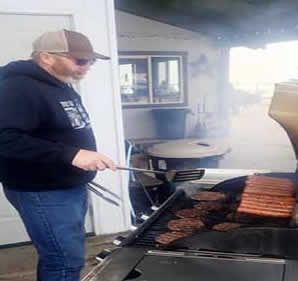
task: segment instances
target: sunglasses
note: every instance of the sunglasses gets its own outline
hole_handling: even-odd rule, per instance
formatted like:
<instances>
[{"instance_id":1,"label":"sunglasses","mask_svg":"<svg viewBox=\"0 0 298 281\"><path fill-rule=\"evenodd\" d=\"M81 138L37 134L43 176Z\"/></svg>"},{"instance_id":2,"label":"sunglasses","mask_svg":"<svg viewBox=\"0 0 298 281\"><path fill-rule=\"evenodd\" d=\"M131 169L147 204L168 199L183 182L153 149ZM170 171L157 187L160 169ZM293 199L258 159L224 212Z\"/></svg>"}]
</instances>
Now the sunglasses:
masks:
<instances>
[{"instance_id":1,"label":"sunglasses","mask_svg":"<svg viewBox=\"0 0 298 281\"><path fill-rule=\"evenodd\" d=\"M97 61L94 59L81 59L70 56L66 54L58 53L49 53L57 56L65 57L71 59L75 62L76 65L81 66L92 65Z\"/></svg>"}]
</instances>

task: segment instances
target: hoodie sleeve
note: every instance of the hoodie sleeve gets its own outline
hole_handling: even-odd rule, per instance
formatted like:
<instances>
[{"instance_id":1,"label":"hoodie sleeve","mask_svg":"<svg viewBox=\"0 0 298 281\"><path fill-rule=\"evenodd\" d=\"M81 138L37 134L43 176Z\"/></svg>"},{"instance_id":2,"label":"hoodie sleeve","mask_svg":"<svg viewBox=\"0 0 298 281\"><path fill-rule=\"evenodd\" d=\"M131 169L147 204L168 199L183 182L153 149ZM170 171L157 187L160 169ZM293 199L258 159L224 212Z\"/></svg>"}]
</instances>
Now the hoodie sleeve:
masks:
<instances>
[{"instance_id":1,"label":"hoodie sleeve","mask_svg":"<svg viewBox=\"0 0 298 281\"><path fill-rule=\"evenodd\" d=\"M59 162L70 163L79 150L78 147L67 146L62 143L49 141L33 137L33 132L40 126L42 119L42 111L41 102L38 98L31 94L26 93L22 88L18 81L1 83L0 80L0 156L9 159L47 163L55 163Z\"/></svg>"}]
</instances>

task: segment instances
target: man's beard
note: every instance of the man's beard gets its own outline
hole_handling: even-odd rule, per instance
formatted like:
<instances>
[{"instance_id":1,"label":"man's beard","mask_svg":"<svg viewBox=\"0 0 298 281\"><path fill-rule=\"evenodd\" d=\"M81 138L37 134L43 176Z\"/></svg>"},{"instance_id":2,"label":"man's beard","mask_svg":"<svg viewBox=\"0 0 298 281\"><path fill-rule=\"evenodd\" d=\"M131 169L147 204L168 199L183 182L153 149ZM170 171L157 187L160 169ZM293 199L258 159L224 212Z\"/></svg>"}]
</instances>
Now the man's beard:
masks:
<instances>
[{"instance_id":1,"label":"man's beard","mask_svg":"<svg viewBox=\"0 0 298 281\"><path fill-rule=\"evenodd\" d=\"M66 76L57 74L54 76L59 80L67 84L73 84L77 82L77 80L70 76Z\"/></svg>"},{"instance_id":2,"label":"man's beard","mask_svg":"<svg viewBox=\"0 0 298 281\"><path fill-rule=\"evenodd\" d=\"M61 76L61 80L66 83L69 84L73 84L77 82L77 80L76 80L72 77Z\"/></svg>"}]
</instances>

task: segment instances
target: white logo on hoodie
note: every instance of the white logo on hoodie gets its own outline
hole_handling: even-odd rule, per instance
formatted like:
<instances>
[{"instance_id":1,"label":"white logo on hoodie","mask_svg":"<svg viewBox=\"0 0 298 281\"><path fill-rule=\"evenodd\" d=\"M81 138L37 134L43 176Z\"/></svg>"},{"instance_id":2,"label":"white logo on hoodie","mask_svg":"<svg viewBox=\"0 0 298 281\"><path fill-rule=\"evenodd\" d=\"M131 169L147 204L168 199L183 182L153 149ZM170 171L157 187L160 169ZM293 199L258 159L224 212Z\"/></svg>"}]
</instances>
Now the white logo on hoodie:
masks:
<instances>
[{"instance_id":1,"label":"white logo on hoodie","mask_svg":"<svg viewBox=\"0 0 298 281\"><path fill-rule=\"evenodd\" d=\"M61 104L69 119L73 128L75 129L90 128L90 120L88 115L86 111L79 101L80 100L70 100L68 101L61 101L60 104Z\"/></svg>"}]
</instances>

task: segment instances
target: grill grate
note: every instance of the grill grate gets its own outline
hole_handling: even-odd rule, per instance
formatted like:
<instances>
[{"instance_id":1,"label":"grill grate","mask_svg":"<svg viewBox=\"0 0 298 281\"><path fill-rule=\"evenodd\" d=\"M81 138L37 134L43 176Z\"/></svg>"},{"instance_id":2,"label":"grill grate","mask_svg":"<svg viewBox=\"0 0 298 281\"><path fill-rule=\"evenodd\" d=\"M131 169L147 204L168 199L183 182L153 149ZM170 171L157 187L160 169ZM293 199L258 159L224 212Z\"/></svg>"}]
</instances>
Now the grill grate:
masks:
<instances>
[{"instance_id":1,"label":"grill grate","mask_svg":"<svg viewBox=\"0 0 298 281\"><path fill-rule=\"evenodd\" d=\"M169 231L167 225L169 221L178 218L174 215L178 210L186 208L192 208L195 204L199 204L198 201L193 200L186 196L185 197L185 193L183 193L169 204L171 205L167 204L167 209L162 211L154 221L149 225L148 225L125 246L157 248L166 247L159 244L154 239L161 234ZM214 224L228 221L226 217L227 213L231 211L227 210L226 212L221 212L220 214L217 212L211 212L204 218L204 222L206 226L206 228L197 231L196 233L206 232L214 232L210 230ZM268 222L263 217L262 221L255 223L255 221L250 223L246 222L246 226L250 226L253 227L258 226L258 227L262 226L281 227L283 223L276 220L276 223L269 221ZM229 198L229 202L236 200L235 193L230 193L226 192Z\"/></svg>"},{"instance_id":2,"label":"grill grate","mask_svg":"<svg viewBox=\"0 0 298 281\"><path fill-rule=\"evenodd\" d=\"M174 214L179 210L185 208L189 208L193 206L193 200L190 199L184 196L183 192L172 204L166 211L166 212L161 213L159 217L155 220L153 224L144 231L138 236L136 238L133 242L133 243L134 244L129 246L140 247L153 247L155 248L159 246L155 241L155 238L161 234L169 230L167 228L167 223L174 218Z\"/></svg>"},{"instance_id":3,"label":"grill grate","mask_svg":"<svg viewBox=\"0 0 298 281\"><path fill-rule=\"evenodd\" d=\"M298 228L289 226L288 222L281 221L269 218L260 218L242 221L243 226L231 232L220 232L211 230L212 226L223 221L229 221L224 214L212 213L204 221L206 228L199 230L192 235L175 241L167 245L161 245L155 242L156 237L163 233L168 231L167 226L168 222L176 217L174 215L179 209L190 208L199 203L189 198L184 191L180 189L173 194L152 216L122 242L121 246L126 247L167 250L184 251L209 251L259 255L268 257L298 258ZM218 192L224 192L227 196L228 200L227 205L237 203L239 199L239 195L242 191L246 177L240 177L225 181L215 186L211 191ZM192 193L201 191L199 190L192 190ZM284 178L290 178L287 174ZM275 176L281 177L279 174Z\"/></svg>"},{"instance_id":4,"label":"grill grate","mask_svg":"<svg viewBox=\"0 0 298 281\"><path fill-rule=\"evenodd\" d=\"M139 247L162 247L157 243L155 242L155 238L161 234L169 231L167 225L170 220L176 219L175 214L178 210L186 208L193 208L194 204L198 204L198 201L193 200L188 197L184 196L184 192L181 196L177 197L175 201L171 202L171 206L169 206L167 210L161 213L155 221L135 238L128 246ZM225 212L220 216L211 212L210 214L206 216L206 222L207 222L206 226L209 227L214 224L225 220Z\"/></svg>"}]
</instances>

